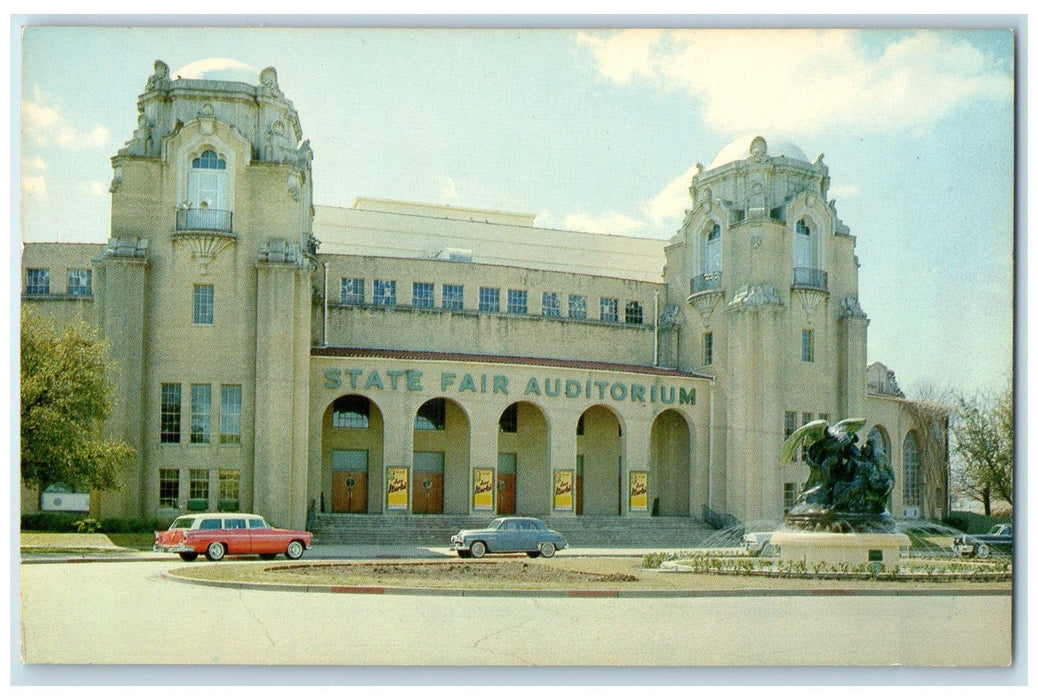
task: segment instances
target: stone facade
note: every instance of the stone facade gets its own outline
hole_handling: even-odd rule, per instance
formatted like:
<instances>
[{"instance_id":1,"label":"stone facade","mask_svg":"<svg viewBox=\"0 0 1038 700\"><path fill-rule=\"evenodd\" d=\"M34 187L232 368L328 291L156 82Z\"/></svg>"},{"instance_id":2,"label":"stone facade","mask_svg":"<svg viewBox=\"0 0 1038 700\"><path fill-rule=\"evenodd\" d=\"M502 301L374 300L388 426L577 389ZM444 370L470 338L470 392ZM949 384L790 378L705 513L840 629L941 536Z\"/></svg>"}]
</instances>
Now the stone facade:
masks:
<instances>
[{"instance_id":1,"label":"stone facade","mask_svg":"<svg viewBox=\"0 0 1038 700\"><path fill-rule=\"evenodd\" d=\"M171 518L184 510L231 508L261 512L277 524L302 526L309 509L362 513L513 513L538 515L727 516L743 521L777 519L808 475L805 463L777 464L783 435L809 418L865 416L885 440L896 475L903 477L913 426L903 398L866 382L866 316L859 306L855 241L827 198L828 170L820 157L811 162L794 146L757 137L735 142L693 178L684 224L669 242L537 228L531 215L362 199L349 209L313 206L310 154L294 107L279 90L275 69L264 69L258 84L172 79L160 61L138 102L138 129L113 159L111 238L107 245L25 244L23 256L23 300L67 322L90 318L107 339L116 363L116 410L106 428L138 450L116 493L94 494L90 508L98 516ZM899 490L894 515L919 505L930 516L943 510L944 483ZM83 270L90 270L90 291L82 291ZM23 509L34 510L33 498L23 493Z\"/></svg>"}]
</instances>

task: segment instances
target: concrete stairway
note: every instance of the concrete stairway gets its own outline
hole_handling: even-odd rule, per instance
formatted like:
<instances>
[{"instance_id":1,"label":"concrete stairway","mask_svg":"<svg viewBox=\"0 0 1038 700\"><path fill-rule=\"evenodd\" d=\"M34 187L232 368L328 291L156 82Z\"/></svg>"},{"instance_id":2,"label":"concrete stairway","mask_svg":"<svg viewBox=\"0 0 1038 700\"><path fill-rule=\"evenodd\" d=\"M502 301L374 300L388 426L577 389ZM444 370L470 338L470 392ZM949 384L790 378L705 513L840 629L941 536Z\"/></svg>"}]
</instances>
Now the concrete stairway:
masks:
<instances>
[{"instance_id":1,"label":"concrete stairway","mask_svg":"<svg viewBox=\"0 0 1038 700\"><path fill-rule=\"evenodd\" d=\"M449 546L450 536L459 530L485 527L495 516L491 514L478 516L452 515L427 515L329 514L317 514L311 529L315 535L315 544L409 544L425 546ZM570 547L693 547L714 532L713 528L696 519L684 517L654 517L578 516L574 517L539 517L547 526L564 534Z\"/></svg>"}]
</instances>

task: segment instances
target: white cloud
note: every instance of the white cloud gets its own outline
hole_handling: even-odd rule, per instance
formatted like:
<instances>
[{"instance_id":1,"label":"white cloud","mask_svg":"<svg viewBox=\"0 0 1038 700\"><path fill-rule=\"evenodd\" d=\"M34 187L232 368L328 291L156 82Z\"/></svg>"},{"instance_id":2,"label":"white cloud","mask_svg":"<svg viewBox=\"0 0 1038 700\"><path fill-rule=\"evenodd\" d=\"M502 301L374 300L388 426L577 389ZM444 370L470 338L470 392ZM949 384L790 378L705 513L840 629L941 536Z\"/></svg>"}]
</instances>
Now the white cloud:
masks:
<instances>
[{"instance_id":1,"label":"white cloud","mask_svg":"<svg viewBox=\"0 0 1038 700\"><path fill-rule=\"evenodd\" d=\"M860 193L859 188L855 185L846 184L842 185L832 186L828 191L830 199L852 199L857 198Z\"/></svg>"},{"instance_id":2,"label":"white cloud","mask_svg":"<svg viewBox=\"0 0 1038 700\"><path fill-rule=\"evenodd\" d=\"M54 106L54 101L37 88L33 92L32 97L23 100L21 104L21 116L24 135L29 142L38 146L55 146L69 150L75 150L106 145L109 139L109 130L102 125L94 125L85 129L80 129L61 111L60 106Z\"/></svg>"},{"instance_id":3,"label":"white cloud","mask_svg":"<svg viewBox=\"0 0 1038 700\"><path fill-rule=\"evenodd\" d=\"M689 190L696 169L693 165L681 175L675 178L662 189L658 194L643 205L643 210L657 226L682 215L685 209L689 209L692 205Z\"/></svg>"},{"instance_id":4,"label":"white cloud","mask_svg":"<svg viewBox=\"0 0 1038 700\"><path fill-rule=\"evenodd\" d=\"M442 177L439 182L440 188L440 194L442 198L448 202L456 202L458 199L458 195L455 183L451 177Z\"/></svg>"},{"instance_id":5,"label":"white cloud","mask_svg":"<svg viewBox=\"0 0 1038 700\"><path fill-rule=\"evenodd\" d=\"M669 89L686 91L702 101L703 117L711 127L726 133L766 130L794 132L851 129L874 131L929 127L972 99L1013 100L1013 79L992 60L968 42L940 32L921 32L903 35L880 52L869 52L864 42L869 33L846 30L681 30L660 32L632 29L605 37L580 33L578 43L589 46L602 77L624 84L639 76Z\"/></svg>"},{"instance_id":6,"label":"white cloud","mask_svg":"<svg viewBox=\"0 0 1038 700\"><path fill-rule=\"evenodd\" d=\"M40 197L45 197L47 193L46 179L41 175L36 176L23 176L21 179L21 189L23 193Z\"/></svg>"},{"instance_id":7,"label":"white cloud","mask_svg":"<svg viewBox=\"0 0 1038 700\"><path fill-rule=\"evenodd\" d=\"M196 79L222 79L249 82L258 82L260 70L234 59L214 57L194 61L172 71L171 78Z\"/></svg>"}]
</instances>

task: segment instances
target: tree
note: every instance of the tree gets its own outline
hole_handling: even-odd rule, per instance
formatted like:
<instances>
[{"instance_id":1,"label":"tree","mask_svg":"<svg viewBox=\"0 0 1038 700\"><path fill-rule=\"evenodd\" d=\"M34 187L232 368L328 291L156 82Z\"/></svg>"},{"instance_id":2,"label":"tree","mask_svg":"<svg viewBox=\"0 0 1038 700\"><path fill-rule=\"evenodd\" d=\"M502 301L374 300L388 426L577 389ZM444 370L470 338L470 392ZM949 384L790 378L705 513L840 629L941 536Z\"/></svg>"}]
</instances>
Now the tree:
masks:
<instances>
[{"instance_id":1,"label":"tree","mask_svg":"<svg viewBox=\"0 0 1038 700\"><path fill-rule=\"evenodd\" d=\"M961 460L961 467L957 470L956 481L961 492L982 502L986 516L990 515L992 498L1002 499L1012 505L1013 501L1014 432L1013 427L1013 394L1011 384L997 394L978 393L972 396L958 395L957 410L953 425L954 451Z\"/></svg>"},{"instance_id":2,"label":"tree","mask_svg":"<svg viewBox=\"0 0 1038 700\"><path fill-rule=\"evenodd\" d=\"M82 326L74 325L58 332L50 321L30 309L23 309L21 317L21 477L24 484L41 489L50 484L62 483L74 489L118 490L117 475L120 466L136 453L123 441L104 438L102 425L111 412L112 381L109 377L110 362L105 344L95 339Z\"/></svg>"},{"instance_id":3,"label":"tree","mask_svg":"<svg viewBox=\"0 0 1038 700\"><path fill-rule=\"evenodd\" d=\"M954 393L931 382L923 382L915 387L912 399L902 404L910 422L916 428L914 432L918 448L920 492L924 517L941 519L947 515L948 489L948 424L954 401Z\"/></svg>"}]
</instances>

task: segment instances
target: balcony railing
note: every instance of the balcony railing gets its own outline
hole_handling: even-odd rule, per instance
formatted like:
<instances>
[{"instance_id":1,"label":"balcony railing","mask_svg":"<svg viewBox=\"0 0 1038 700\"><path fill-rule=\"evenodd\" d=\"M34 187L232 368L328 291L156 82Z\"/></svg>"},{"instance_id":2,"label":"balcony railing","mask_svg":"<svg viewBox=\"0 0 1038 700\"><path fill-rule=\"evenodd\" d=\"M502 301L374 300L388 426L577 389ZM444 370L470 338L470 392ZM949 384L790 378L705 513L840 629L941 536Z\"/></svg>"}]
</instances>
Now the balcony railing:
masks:
<instances>
[{"instance_id":1,"label":"balcony railing","mask_svg":"<svg viewBox=\"0 0 1038 700\"><path fill-rule=\"evenodd\" d=\"M722 279L722 273L718 271L707 273L691 278L691 295L713 290L720 290Z\"/></svg>"},{"instance_id":2,"label":"balcony railing","mask_svg":"<svg viewBox=\"0 0 1038 700\"><path fill-rule=\"evenodd\" d=\"M818 291L828 292L828 274L824 270L812 268L793 268L793 288L820 290Z\"/></svg>"},{"instance_id":3,"label":"balcony railing","mask_svg":"<svg viewBox=\"0 0 1038 700\"><path fill-rule=\"evenodd\" d=\"M232 229L232 211L209 208L190 208L188 209L178 209L176 213L176 231L213 231L230 233Z\"/></svg>"}]
</instances>

